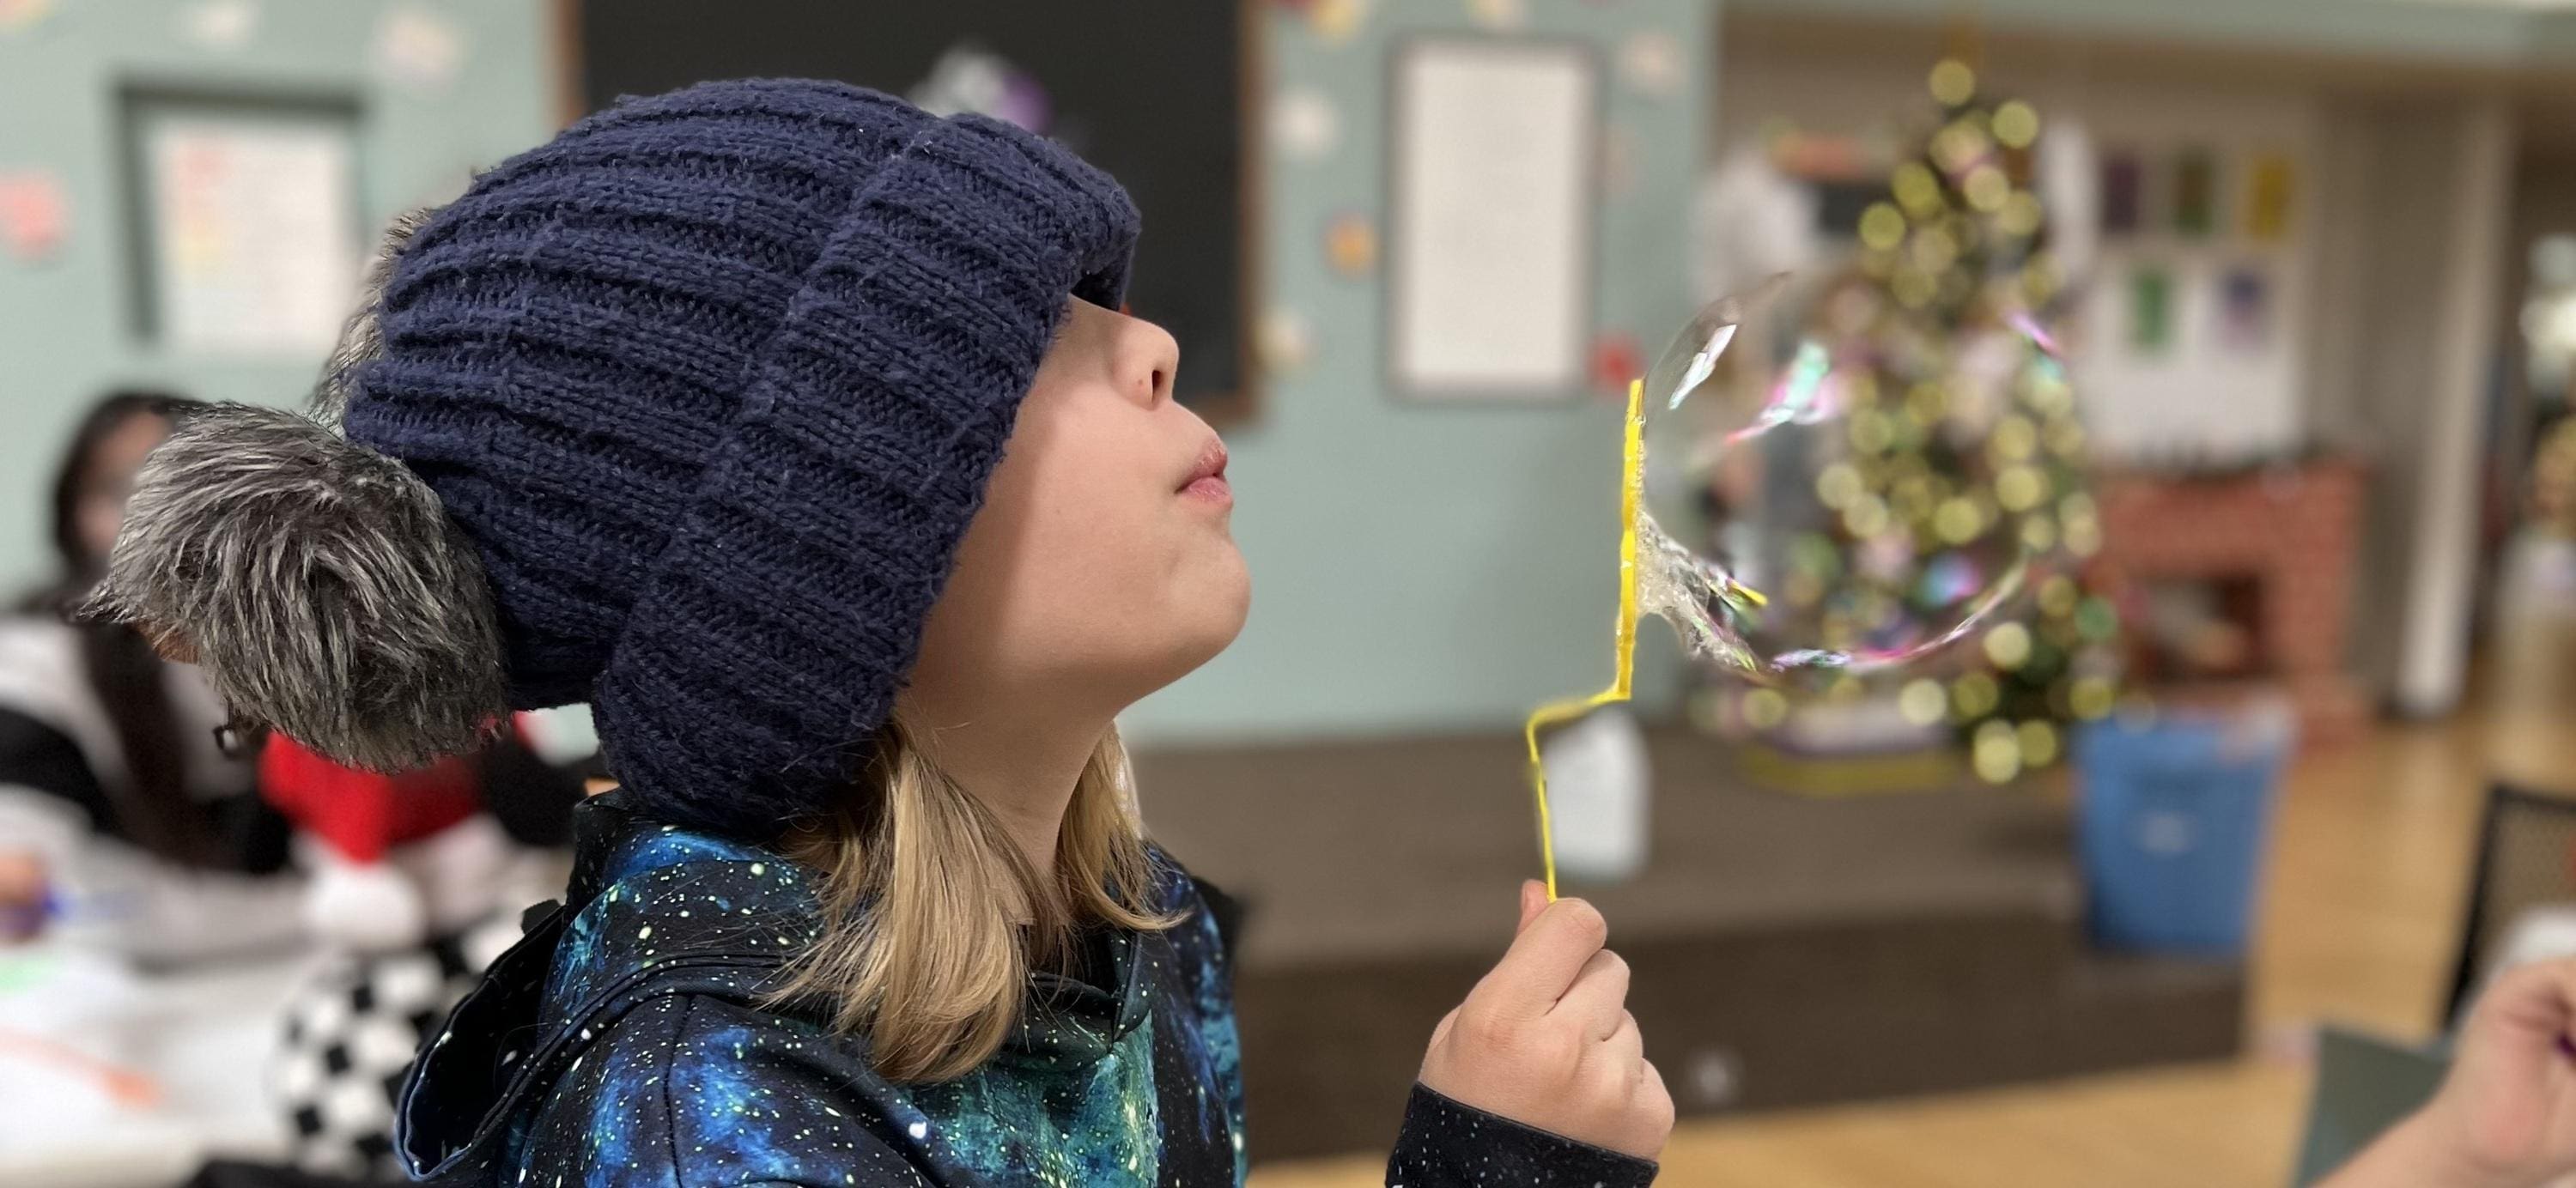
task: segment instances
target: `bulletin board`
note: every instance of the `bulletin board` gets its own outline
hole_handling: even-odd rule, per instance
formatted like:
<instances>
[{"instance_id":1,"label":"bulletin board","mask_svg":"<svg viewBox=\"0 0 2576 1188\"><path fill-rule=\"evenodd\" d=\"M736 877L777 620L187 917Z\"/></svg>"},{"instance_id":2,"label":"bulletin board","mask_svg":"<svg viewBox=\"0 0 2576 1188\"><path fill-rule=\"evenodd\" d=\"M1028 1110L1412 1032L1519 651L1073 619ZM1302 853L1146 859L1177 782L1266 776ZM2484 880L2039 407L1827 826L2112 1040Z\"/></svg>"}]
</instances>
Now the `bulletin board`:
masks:
<instances>
[{"instance_id":1,"label":"bulletin board","mask_svg":"<svg viewBox=\"0 0 2576 1188\"><path fill-rule=\"evenodd\" d=\"M1144 229L1129 294L1132 312L1166 326L1183 346L1176 388L1180 400L1214 419L1248 416L1255 402L1251 344L1250 167L1246 118L1254 9L1247 3L1091 4L966 0L905 4L817 4L807 0L592 0L569 11L578 94L585 109L599 109L621 95L657 93L708 79L757 76L830 78L914 98L944 93L989 93L998 73L1008 102L1037 119L1042 131L1119 178L1142 210Z\"/></svg>"},{"instance_id":2,"label":"bulletin board","mask_svg":"<svg viewBox=\"0 0 2576 1188\"><path fill-rule=\"evenodd\" d=\"M138 340L180 353L305 359L327 351L356 295L363 240L359 169L360 104L353 96L329 93L279 93L131 85L118 90L117 118L124 157L131 324Z\"/></svg>"},{"instance_id":3,"label":"bulletin board","mask_svg":"<svg viewBox=\"0 0 2576 1188\"><path fill-rule=\"evenodd\" d=\"M2111 90L2089 97L2086 114L2100 177L2099 249L2075 332L2084 343L2073 361L2074 379L2095 444L2104 453L2137 465L2226 466L2296 454L2316 436L2307 414L2306 330L2315 293L2315 111L2300 96L2258 92L2154 96Z\"/></svg>"}]
</instances>

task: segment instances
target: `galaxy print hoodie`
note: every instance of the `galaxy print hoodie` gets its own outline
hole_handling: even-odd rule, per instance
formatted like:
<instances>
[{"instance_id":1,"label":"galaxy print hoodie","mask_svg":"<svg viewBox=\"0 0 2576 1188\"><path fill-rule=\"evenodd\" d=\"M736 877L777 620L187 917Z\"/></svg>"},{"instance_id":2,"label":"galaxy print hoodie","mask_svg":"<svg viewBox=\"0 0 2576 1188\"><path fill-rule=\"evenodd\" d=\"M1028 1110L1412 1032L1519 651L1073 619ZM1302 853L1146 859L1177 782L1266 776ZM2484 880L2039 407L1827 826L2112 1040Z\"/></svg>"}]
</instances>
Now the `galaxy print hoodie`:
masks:
<instances>
[{"instance_id":1,"label":"galaxy print hoodie","mask_svg":"<svg viewBox=\"0 0 2576 1188\"><path fill-rule=\"evenodd\" d=\"M891 1084L870 1069L863 1040L830 1033L821 1007L762 1006L761 994L820 928L808 873L766 849L657 822L614 791L579 808L575 872L564 904L532 915L527 936L499 959L416 1063L404 1088L397 1143L411 1175L437 1185L644 1188L894 1185L1215 1185L1241 1182L1245 1167L1242 1092L1225 944L1194 880L1157 851L1159 905L1187 917L1168 932L1104 934L1084 979L1036 973L1020 1026L1000 1053L967 1078L939 1084ZM1651 1181L1655 1165L1547 1134L1463 1106L1417 1086L1389 1170L1390 1184L1639 1184Z\"/></svg>"}]
</instances>

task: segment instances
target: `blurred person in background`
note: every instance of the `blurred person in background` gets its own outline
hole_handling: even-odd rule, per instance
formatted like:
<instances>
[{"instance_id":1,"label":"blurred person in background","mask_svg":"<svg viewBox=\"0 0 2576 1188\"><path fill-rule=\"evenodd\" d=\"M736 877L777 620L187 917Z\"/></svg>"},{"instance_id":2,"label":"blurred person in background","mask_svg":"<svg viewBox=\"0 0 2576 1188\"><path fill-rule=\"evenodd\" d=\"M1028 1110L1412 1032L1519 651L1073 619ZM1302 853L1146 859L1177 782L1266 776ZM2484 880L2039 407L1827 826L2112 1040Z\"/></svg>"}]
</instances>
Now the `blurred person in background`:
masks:
<instances>
[{"instance_id":1,"label":"blurred person in background","mask_svg":"<svg viewBox=\"0 0 2576 1188\"><path fill-rule=\"evenodd\" d=\"M51 506L58 576L0 620L0 938L24 940L68 920L78 932L153 963L281 948L317 926L322 938L377 949L376 935L407 941L419 909L384 911L384 895L347 890L360 879L393 877L377 860L390 847L467 823L501 844L556 849L569 843L569 810L580 794L578 770L548 763L531 752L520 728L507 731L481 754L402 776L370 776L268 744L259 731L231 734L220 698L194 665L164 661L143 634L123 625L79 622L73 613L104 571L136 472L177 421L202 404L162 392L127 391L104 397L81 419L58 467ZM351 824L352 807L364 804L368 819ZM313 869L323 881L303 894Z\"/></svg>"},{"instance_id":2,"label":"blurred person in background","mask_svg":"<svg viewBox=\"0 0 2576 1188\"><path fill-rule=\"evenodd\" d=\"M143 459L203 404L161 392L117 392L80 419L54 479L52 530L58 575L0 620L0 944L51 938L161 970L216 959L266 959L310 965L283 1007L282 1037L264 1080L300 1167L365 1178L391 1178L393 1081L429 1030L518 930L518 910L562 885L573 803L580 800L580 772L531 751L532 722L517 722L481 752L394 777L351 771L264 732L229 732L224 704L197 666L163 660L143 633L74 616L105 570ZM319 1183L256 1165L227 1165L207 1183ZM188 1028L279 1025L259 1012L240 1019L217 1010L177 1021ZM259 1093L261 1069L242 1069L244 1093Z\"/></svg>"},{"instance_id":3,"label":"blurred person in background","mask_svg":"<svg viewBox=\"0 0 2576 1188\"><path fill-rule=\"evenodd\" d=\"M118 392L99 401L78 424L58 468L51 507L58 576L0 620L0 942L52 937L161 969L202 961L261 956L314 964L285 1004L281 1041L267 1083L291 1136L290 1159L309 1170L388 1179L394 1079L438 1018L517 932L518 910L561 887L571 808L582 793L578 766L546 762L527 743L533 724L518 720L480 752L407 773L375 774L340 766L257 729L233 733L220 697L194 664L167 662L130 626L81 621L75 613L104 571L143 460L201 403L161 392ZM243 1165L232 1182L266 1183L271 1172Z\"/></svg>"},{"instance_id":4,"label":"blurred person in background","mask_svg":"<svg viewBox=\"0 0 2576 1188\"><path fill-rule=\"evenodd\" d=\"M194 666L165 664L141 634L121 624L72 625L65 616L103 573L136 471L194 401L160 392L127 391L101 399L78 424L56 472L50 510L58 576L0 622L0 940L23 940L60 926L148 963L165 963L279 948L298 937L301 882L289 869L291 826L256 792L254 767L247 757L227 755L217 736L225 710Z\"/></svg>"}]
</instances>

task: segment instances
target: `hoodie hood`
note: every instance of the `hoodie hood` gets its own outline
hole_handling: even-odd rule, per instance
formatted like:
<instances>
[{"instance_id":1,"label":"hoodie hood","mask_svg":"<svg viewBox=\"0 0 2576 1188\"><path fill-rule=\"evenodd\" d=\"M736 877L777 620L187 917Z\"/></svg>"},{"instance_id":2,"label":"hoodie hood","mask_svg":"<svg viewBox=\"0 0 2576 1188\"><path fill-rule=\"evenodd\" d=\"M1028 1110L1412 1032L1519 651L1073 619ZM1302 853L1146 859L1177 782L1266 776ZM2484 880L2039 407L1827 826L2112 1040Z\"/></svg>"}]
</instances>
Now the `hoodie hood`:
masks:
<instances>
[{"instance_id":1,"label":"hoodie hood","mask_svg":"<svg viewBox=\"0 0 2576 1188\"><path fill-rule=\"evenodd\" d=\"M577 808L575 868L564 903L535 909L524 937L493 964L482 985L461 1002L409 1074L399 1112L397 1148L410 1174L440 1184L482 1184L509 1164L516 1135L561 1079L616 1019L659 996L700 995L760 1007L792 961L818 938L821 921L813 872L765 847L666 823L646 814L630 794L610 791ZM1024 1019L995 1061L1061 1068L1099 1059L1149 1016L1132 935L1111 935L1104 988L1046 973L1033 974ZM792 1002L763 1008L829 1031L825 1004ZM838 1042L863 1050L863 1039L843 1036Z\"/></svg>"}]
</instances>

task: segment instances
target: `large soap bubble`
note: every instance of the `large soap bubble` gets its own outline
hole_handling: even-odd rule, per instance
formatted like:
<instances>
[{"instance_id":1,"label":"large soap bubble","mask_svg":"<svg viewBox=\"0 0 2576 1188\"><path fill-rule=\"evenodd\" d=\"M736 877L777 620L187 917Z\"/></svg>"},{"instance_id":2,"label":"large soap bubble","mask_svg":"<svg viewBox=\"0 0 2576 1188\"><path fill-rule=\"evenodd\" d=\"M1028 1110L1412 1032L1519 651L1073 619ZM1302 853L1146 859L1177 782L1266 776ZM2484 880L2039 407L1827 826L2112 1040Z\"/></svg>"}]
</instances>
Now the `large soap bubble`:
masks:
<instances>
[{"instance_id":1,"label":"large soap bubble","mask_svg":"<svg viewBox=\"0 0 2576 1188\"><path fill-rule=\"evenodd\" d=\"M1709 303L1696 314L1649 369L1642 389L1642 460L1633 499L1635 608L1670 622L1691 654L1752 681L1768 683L1810 674L1873 673L1927 658L1996 620L2028 586L2032 567L2055 550L2031 547L2038 534L1998 531L2001 519L2038 501L2029 471L2007 466L2001 492L1965 489L1905 456L1949 421L1958 435L1983 441L1995 427L1966 418L1885 415L1875 386L1891 368L1871 353L1905 347L1880 335L1834 334L1829 310L1821 327L1791 338L1772 325L1788 280L1777 276L1754 291ZM2000 382L2065 383L2052 341L2029 320L2013 316L1970 345ZM1829 547L1826 562L1909 579L1900 589L1847 581L1829 594L1798 567ZM1896 500L1939 502L1941 515L1893 515ZM1792 607L1775 597L1784 582L1798 595ZM1820 607L1829 597L1853 604Z\"/></svg>"}]
</instances>

